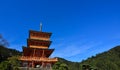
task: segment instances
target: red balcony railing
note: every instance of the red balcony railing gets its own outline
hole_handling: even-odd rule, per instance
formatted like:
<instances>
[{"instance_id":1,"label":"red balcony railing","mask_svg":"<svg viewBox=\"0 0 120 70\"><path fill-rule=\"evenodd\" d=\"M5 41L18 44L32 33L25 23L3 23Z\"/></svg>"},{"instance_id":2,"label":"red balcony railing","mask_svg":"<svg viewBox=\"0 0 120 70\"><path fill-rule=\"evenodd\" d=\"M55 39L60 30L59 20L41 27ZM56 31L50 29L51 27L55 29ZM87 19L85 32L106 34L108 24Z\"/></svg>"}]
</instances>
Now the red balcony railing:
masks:
<instances>
[{"instance_id":1,"label":"red balcony railing","mask_svg":"<svg viewBox=\"0 0 120 70\"><path fill-rule=\"evenodd\" d=\"M19 60L28 61L38 61L51 62L57 62L59 60L56 58L52 58L40 57L30 57L22 56L22 58L21 56Z\"/></svg>"}]
</instances>

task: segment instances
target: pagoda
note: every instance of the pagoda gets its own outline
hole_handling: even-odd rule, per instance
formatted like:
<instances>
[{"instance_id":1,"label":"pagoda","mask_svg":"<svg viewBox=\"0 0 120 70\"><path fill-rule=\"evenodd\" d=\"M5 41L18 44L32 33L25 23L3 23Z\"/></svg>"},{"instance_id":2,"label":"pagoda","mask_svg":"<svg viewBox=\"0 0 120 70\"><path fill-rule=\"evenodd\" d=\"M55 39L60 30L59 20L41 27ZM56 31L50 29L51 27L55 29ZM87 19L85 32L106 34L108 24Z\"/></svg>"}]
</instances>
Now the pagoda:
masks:
<instances>
[{"instance_id":1,"label":"pagoda","mask_svg":"<svg viewBox=\"0 0 120 70\"><path fill-rule=\"evenodd\" d=\"M55 49L49 49L49 47L52 41L50 41L50 38L52 33L46 32L42 32L42 25L40 25L40 31L36 31L32 30L29 31L29 38L27 40L27 47L23 47L23 55L18 59L21 61L22 67L36 68L40 67L44 68L45 67L51 67L51 65L52 65L58 61L58 59L56 58L50 58L50 56L54 50Z\"/></svg>"}]
</instances>

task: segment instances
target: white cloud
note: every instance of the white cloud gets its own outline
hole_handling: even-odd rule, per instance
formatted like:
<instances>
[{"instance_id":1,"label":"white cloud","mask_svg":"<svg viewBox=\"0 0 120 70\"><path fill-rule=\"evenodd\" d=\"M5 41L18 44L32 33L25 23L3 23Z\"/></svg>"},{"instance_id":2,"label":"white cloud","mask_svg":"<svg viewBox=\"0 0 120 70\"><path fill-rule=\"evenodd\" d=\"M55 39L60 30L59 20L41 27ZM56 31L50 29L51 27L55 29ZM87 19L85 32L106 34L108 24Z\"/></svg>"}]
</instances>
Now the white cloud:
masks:
<instances>
[{"instance_id":1,"label":"white cloud","mask_svg":"<svg viewBox=\"0 0 120 70\"><path fill-rule=\"evenodd\" d=\"M91 49L101 44L100 42L91 42L85 41L79 42L81 41L77 42L79 41L73 41L69 42L65 42L60 45L58 43L58 46L62 46L57 48L57 45L55 45L55 50L51 56L52 57L56 57L69 58L70 56L70 58L80 54L85 55L82 53L84 53L90 49Z\"/></svg>"}]
</instances>

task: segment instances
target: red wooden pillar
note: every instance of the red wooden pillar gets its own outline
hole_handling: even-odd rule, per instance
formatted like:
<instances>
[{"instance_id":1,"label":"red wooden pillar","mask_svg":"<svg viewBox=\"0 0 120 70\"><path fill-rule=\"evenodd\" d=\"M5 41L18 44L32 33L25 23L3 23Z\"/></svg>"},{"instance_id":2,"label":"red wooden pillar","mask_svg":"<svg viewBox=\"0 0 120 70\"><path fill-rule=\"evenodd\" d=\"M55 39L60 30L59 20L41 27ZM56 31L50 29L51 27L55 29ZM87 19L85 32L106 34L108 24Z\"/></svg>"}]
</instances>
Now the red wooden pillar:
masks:
<instances>
[{"instance_id":1,"label":"red wooden pillar","mask_svg":"<svg viewBox=\"0 0 120 70\"><path fill-rule=\"evenodd\" d=\"M29 70L29 62L27 62L27 70Z\"/></svg>"},{"instance_id":2,"label":"red wooden pillar","mask_svg":"<svg viewBox=\"0 0 120 70\"><path fill-rule=\"evenodd\" d=\"M36 67L35 66L35 64L33 60L32 62L32 68Z\"/></svg>"},{"instance_id":3,"label":"red wooden pillar","mask_svg":"<svg viewBox=\"0 0 120 70\"><path fill-rule=\"evenodd\" d=\"M23 67L24 66L23 63L25 62L21 61L21 66Z\"/></svg>"}]
</instances>

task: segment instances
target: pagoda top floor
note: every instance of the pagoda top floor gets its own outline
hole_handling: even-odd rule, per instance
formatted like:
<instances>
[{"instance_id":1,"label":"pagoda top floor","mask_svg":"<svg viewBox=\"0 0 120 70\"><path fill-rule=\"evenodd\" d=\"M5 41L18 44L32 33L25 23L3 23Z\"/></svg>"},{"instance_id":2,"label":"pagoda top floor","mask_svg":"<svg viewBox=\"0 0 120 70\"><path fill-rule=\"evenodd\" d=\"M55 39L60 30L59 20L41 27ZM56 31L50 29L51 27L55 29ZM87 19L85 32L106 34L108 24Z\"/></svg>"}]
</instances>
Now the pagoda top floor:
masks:
<instances>
[{"instance_id":1,"label":"pagoda top floor","mask_svg":"<svg viewBox=\"0 0 120 70\"><path fill-rule=\"evenodd\" d=\"M31 30L29 32L29 38L32 39L44 40L48 40L49 41L52 33L48 32L37 31Z\"/></svg>"}]
</instances>

